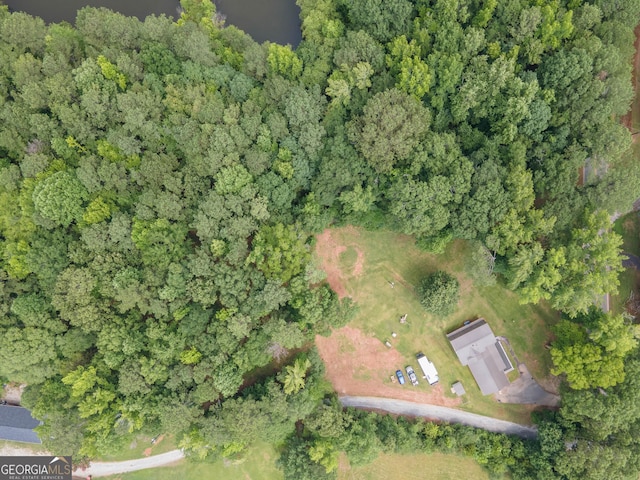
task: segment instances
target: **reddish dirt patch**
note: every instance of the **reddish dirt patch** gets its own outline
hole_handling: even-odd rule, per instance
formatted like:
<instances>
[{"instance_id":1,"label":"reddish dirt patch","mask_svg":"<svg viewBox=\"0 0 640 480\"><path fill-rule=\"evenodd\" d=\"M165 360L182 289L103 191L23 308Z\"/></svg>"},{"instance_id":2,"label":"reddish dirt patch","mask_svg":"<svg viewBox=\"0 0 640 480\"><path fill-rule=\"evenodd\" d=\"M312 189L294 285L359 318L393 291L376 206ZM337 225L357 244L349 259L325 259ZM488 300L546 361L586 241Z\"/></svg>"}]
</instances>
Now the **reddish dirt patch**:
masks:
<instances>
[{"instance_id":1,"label":"reddish dirt patch","mask_svg":"<svg viewBox=\"0 0 640 480\"><path fill-rule=\"evenodd\" d=\"M155 442L153 442L153 447L146 448L142 454L146 457L150 456L153 452L153 449L159 445L162 441L164 439L165 435L161 435L156 438Z\"/></svg>"},{"instance_id":2,"label":"reddish dirt patch","mask_svg":"<svg viewBox=\"0 0 640 480\"><path fill-rule=\"evenodd\" d=\"M405 363L403 356L393 348L388 348L376 338L367 336L360 330L348 326L334 331L330 337L316 336L316 345L326 367L326 375L336 392L341 395L386 397L450 407L458 406L461 399L445 397L443 387L439 384L424 391L413 388L410 384L402 386L390 382L390 377L398 369L404 369Z\"/></svg>"},{"instance_id":3,"label":"reddish dirt patch","mask_svg":"<svg viewBox=\"0 0 640 480\"><path fill-rule=\"evenodd\" d=\"M364 266L364 255L361 249L354 245L344 245L340 244L332 234L331 230L327 229L316 237L316 252L321 262L321 266L327 276L327 281L332 289L338 294L339 298L349 296L345 284L345 279L349 276L358 276L362 274ZM348 246L355 248L357 256L352 272L343 272L340 266L340 257L342 253L346 251ZM349 233L357 236L356 230L352 227L345 227L351 230Z\"/></svg>"}]
</instances>

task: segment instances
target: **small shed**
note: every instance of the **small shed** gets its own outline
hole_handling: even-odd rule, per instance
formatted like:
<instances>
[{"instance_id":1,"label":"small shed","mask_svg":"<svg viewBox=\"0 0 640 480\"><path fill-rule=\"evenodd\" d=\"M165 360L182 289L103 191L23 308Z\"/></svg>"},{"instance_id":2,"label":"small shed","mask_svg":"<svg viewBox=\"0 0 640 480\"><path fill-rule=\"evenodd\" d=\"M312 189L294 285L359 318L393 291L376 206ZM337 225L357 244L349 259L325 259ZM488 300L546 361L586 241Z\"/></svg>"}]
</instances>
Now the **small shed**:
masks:
<instances>
[{"instance_id":1,"label":"small shed","mask_svg":"<svg viewBox=\"0 0 640 480\"><path fill-rule=\"evenodd\" d=\"M466 392L462 384L458 381L453 384L451 388L452 393L454 393L458 396L461 396L466 394Z\"/></svg>"},{"instance_id":2,"label":"small shed","mask_svg":"<svg viewBox=\"0 0 640 480\"><path fill-rule=\"evenodd\" d=\"M17 442L40 444L41 442L37 434L33 429L41 424L41 422L33 418L30 411L22 407L7 405L0 405L0 440L7 440Z\"/></svg>"}]
</instances>

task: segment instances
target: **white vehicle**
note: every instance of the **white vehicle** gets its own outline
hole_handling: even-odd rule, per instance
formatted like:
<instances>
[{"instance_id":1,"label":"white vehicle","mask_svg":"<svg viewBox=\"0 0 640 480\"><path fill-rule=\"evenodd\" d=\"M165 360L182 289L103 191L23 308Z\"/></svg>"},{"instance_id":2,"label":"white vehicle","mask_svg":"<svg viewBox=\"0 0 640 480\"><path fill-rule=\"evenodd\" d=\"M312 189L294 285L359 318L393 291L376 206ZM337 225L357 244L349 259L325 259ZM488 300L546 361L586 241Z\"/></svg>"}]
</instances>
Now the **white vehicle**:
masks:
<instances>
[{"instance_id":1,"label":"white vehicle","mask_svg":"<svg viewBox=\"0 0 640 480\"><path fill-rule=\"evenodd\" d=\"M413 386L417 386L418 382L417 377L414 370L411 366L406 366L405 370L406 370L408 376Z\"/></svg>"},{"instance_id":2,"label":"white vehicle","mask_svg":"<svg viewBox=\"0 0 640 480\"><path fill-rule=\"evenodd\" d=\"M426 356L422 353L418 353L416 357L419 364L424 374L423 378L427 380L430 385L436 384L439 380L438 372L434 364L428 360Z\"/></svg>"}]
</instances>

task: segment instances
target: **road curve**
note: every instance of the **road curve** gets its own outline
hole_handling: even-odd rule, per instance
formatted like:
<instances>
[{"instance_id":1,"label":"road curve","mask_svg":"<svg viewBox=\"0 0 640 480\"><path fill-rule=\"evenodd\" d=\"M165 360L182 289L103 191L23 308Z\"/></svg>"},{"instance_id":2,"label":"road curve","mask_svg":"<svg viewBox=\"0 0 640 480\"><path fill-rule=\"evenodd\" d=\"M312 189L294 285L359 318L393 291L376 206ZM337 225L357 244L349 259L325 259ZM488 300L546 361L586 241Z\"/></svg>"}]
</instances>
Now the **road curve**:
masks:
<instances>
[{"instance_id":1,"label":"road curve","mask_svg":"<svg viewBox=\"0 0 640 480\"><path fill-rule=\"evenodd\" d=\"M533 439L537 437L537 428L527 426L446 407L378 397L362 397L344 396L339 398L343 406L356 408L380 410L395 414L423 417L454 423L458 423L484 429L489 431L519 436L524 438ZM100 477L169 465L184 458L182 450L174 450L165 453L139 459L117 462L94 462L84 470L77 471L74 475Z\"/></svg>"},{"instance_id":2,"label":"road curve","mask_svg":"<svg viewBox=\"0 0 640 480\"><path fill-rule=\"evenodd\" d=\"M173 450L162 454L151 456L139 459L117 462L92 462L90 466L85 469L74 472L74 475L81 476L86 476L91 475L94 477L102 477L122 473L130 472L139 470L164 466L171 464L184 458L183 450Z\"/></svg>"},{"instance_id":3,"label":"road curve","mask_svg":"<svg viewBox=\"0 0 640 480\"><path fill-rule=\"evenodd\" d=\"M623 266L627 268L635 268L636 270L640 270L640 258L637 256L633 254L626 252L622 252L622 256L628 258L623 259L622 262Z\"/></svg>"},{"instance_id":4,"label":"road curve","mask_svg":"<svg viewBox=\"0 0 640 480\"><path fill-rule=\"evenodd\" d=\"M538 433L536 428L463 411L435 405L417 403L389 398L343 396L339 398L343 406L367 409L381 410L395 414L423 417L453 423L457 423L475 427L494 432L520 436L529 439L535 439Z\"/></svg>"}]
</instances>

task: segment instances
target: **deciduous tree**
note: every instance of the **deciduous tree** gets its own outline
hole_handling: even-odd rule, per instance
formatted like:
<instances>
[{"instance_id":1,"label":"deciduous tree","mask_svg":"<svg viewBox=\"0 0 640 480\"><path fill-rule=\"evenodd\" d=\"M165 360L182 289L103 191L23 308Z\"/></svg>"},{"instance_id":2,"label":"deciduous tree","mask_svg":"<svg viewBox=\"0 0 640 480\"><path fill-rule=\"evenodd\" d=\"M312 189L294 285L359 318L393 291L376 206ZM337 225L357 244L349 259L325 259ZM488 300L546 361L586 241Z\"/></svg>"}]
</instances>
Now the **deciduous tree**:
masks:
<instances>
[{"instance_id":1,"label":"deciduous tree","mask_svg":"<svg viewBox=\"0 0 640 480\"><path fill-rule=\"evenodd\" d=\"M419 290L422 304L427 311L438 316L448 316L455 310L459 297L459 283L456 278L443 271L439 271L430 275L422 280Z\"/></svg>"}]
</instances>

